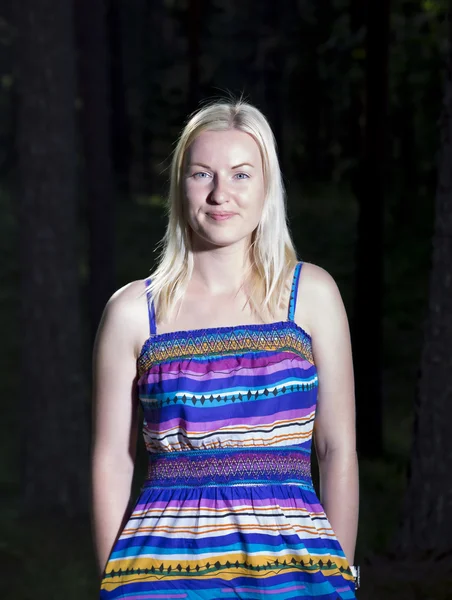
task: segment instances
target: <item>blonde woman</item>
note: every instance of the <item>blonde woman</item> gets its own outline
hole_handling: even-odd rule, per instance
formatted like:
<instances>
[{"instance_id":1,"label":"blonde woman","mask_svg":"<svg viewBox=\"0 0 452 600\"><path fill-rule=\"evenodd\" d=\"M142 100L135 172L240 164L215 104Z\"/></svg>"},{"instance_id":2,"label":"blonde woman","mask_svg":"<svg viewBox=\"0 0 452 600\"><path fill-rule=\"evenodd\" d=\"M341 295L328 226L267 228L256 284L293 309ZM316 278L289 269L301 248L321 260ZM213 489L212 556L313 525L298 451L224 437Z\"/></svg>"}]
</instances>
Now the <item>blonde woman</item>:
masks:
<instances>
[{"instance_id":1,"label":"blonde woman","mask_svg":"<svg viewBox=\"0 0 452 600\"><path fill-rule=\"evenodd\" d=\"M358 514L358 473L355 439L354 385L348 324L340 294L331 276L319 267L298 262L286 222L284 192L272 131L261 112L243 101L225 101L205 106L191 117L181 135L173 157L169 198L169 220L160 262L150 278L132 282L116 292L107 303L94 347L94 434L92 460L93 504L93 529L101 583L100 598L216 600L237 599L355 599L355 570L353 566ZM149 458L148 473L138 498L130 505L138 403L144 412L143 435ZM310 457L313 433L320 471L320 498L316 496L311 480Z\"/></svg>"}]
</instances>

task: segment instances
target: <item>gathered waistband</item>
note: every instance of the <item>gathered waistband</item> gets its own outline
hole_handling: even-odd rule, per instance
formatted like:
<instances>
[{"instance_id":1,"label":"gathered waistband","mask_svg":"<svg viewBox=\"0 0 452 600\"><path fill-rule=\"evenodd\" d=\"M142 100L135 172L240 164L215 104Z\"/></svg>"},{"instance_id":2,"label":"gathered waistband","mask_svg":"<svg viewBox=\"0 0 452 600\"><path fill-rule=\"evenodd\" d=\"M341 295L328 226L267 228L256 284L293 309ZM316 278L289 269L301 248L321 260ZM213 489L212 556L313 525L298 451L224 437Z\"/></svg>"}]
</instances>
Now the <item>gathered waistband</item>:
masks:
<instances>
[{"instance_id":1,"label":"gathered waistband","mask_svg":"<svg viewBox=\"0 0 452 600\"><path fill-rule=\"evenodd\" d=\"M272 448L261 447L251 448L227 448L179 451L158 453L149 453L148 475L142 487L176 487L199 486L244 485L256 485L265 484L269 485L296 484L312 487L310 460L310 453L297 448L280 446Z\"/></svg>"}]
</instances>

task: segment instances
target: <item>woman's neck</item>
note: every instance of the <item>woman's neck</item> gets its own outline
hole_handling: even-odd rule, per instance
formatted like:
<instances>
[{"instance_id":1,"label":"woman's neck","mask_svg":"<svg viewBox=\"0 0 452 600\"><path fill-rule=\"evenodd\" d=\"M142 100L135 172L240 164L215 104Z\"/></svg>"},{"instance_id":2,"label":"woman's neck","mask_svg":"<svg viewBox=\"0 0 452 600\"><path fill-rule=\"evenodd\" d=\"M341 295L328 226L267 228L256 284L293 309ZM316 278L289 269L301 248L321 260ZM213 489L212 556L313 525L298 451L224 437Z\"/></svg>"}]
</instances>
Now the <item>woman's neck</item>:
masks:
<instances>
[{"instance_id":1,"label":"woman's neck","mask_svg":"<svg viewBox=\"0 0 452 600\"><path fill-rule=\"evenodd\" d=\"M199 290L203 290L212 295L221 295L238 289L242 286L251 267L248 252L244 252L243 248L222 247L206 251L193 252L194 266L191 281L192 285L196 286Z\"/></svg>"}]
</instances>

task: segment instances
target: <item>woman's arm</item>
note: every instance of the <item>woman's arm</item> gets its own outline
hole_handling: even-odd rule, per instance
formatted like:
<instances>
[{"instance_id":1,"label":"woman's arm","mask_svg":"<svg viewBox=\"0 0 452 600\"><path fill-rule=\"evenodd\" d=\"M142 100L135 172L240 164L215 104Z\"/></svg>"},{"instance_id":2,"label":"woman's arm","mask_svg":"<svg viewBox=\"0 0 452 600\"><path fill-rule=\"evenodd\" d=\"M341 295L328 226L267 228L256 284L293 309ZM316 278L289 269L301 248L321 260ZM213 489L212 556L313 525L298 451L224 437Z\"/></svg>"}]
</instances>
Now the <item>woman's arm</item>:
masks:
<instances>
[{"instance_id":1,"label":"woman's arm","mask_svg":"<svg viewBox=\"0 0 452 600\"><path fill-rule=\"evenodd\" d=\"M340 293L332 277L324 269L308 264L303 266L299 289L300 319L307 320L312 338L314 359L318 372L319 382L317 410L314 428L314 438L320 473L320 495L322 504L350 565L353 565L357 533L359 496L358 465L356 450L354 383L351 346L348 321Z\"/></svg>"},{"instance_id":2,"label":"woman's arm","mask_svg":"<svg viewBox=\"0 0 452 600\"><path fill-rule=\"evenodd\" d=\"M136 306L131 300L131 291L136 288L135 282L116 292L107 303L98 329L93 351L93 429L91 470L92 492L92 524L94 543L99 573L102 575L114 543L129 515L131 487L133 475L136 449L137 427L136 362L133 335L136 319Z\"/></svg>"}]
</instances>

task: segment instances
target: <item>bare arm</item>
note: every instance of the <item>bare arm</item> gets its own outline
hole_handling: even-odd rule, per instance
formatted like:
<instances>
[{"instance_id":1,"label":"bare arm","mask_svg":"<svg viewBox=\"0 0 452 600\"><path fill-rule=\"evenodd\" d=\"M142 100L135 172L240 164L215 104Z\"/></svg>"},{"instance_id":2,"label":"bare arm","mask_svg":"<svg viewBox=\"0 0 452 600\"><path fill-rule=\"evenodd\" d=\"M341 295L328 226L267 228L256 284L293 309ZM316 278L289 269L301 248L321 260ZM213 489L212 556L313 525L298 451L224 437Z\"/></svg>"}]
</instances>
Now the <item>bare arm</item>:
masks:
<instances>
[{"instance_id":1,"label":"bare arm","mask_svg":"<svg viewBox=\"0 0 452 600\"><path fill-rule=\"evenodd\" d=\"M130 297L134 285L130 284L114 294L106 305L97 334L93 351L93 429L91 470L92 492L92 528L99 573L102 575L113 545L129 515L131 487L133 475L136 450L137 425L136 368L135 351L131 333L134 328L132 324L134 319Z\"/></svg>"},{"instance_id":2,"label":"bare arm","mask_svg":"<svg viewBox=\"0 0 452 600\"><path fill-rule=\"evenodd\" d=\"M353 565L357 533L359 496L358 465L356 450L354 383L352 356L348 321L340 293L334 281L328 273L318 267L308 264L303 266L299 292L308 314L302 317L308 320L313 342L313 352L319 379L318 402L314 430L314 438L320 473L320 496L324 509L348 560Z\"/></svg>"}]
</instances>

